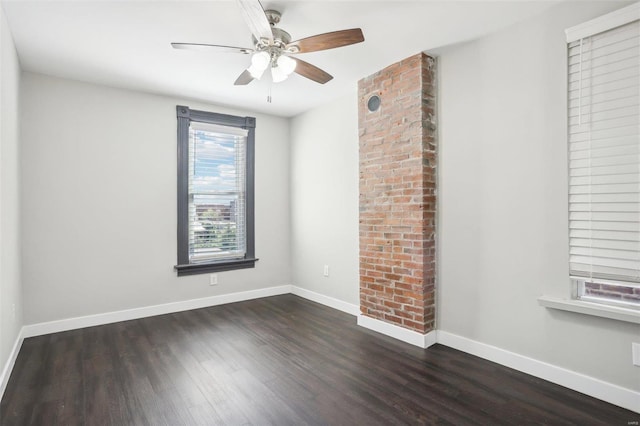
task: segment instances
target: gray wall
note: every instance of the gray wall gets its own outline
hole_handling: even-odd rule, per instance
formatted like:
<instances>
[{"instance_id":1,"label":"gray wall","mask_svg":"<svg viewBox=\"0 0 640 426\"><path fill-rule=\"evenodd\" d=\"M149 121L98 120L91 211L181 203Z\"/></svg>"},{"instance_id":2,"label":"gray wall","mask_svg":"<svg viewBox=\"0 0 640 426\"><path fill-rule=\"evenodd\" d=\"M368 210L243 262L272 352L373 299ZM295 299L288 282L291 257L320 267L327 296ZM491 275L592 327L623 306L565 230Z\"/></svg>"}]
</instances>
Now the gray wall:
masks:
<instances>
[{"instance_id":1,"label":"gray wall","mask_svg":"<svg viewBox=\"0 0 640 426\"><path fill-rule=\"evenodd\" d=\"M353 304L359 305L358 244L358 142L357 97L354 93L291 119L291 215L292 279L294 285ZM329 265L329 277L323 277L323 265Z\"/></svg>"},{"instance_id":2,"label":"gray wall","mask_svg":"<svg viewBox=\"0 0 640 426\"><path fill-rule=\"evenodd\" d=\"M18 59L3 11L0 6L0 374L5 365L22 325L22 294L20 274L20 235L19 150L19 104L20 72Z\"/></svg>"},{"instance_id":3,"label":"gray wall","mask_svg":"<svg viewBox=\"0 0 640 426\"><path fill-rule=\"evenodd\" d=\"M256 145L256 254L260 259L255 268L219 273L219 286L209 286L207 274L177 278L173 268L176 262L176 104L218 112L245 115L253 114L189 101L115 89L24 72L22 80L22 196L23 274L25 309L25 323L29 324L282 285L290 284L289 247L289 124L287 119L257 114Z\"/></svg>"},{"instance_id":4,"label":"gray wall","mask_svg":"<svg viewBox=\"0 0 640 426\"><path fill-rule=\"evenodd\" d=\"M485 38L439 52L440 104L439 292L438 325L439 329L572 370L631 389L640 390L640 369L631 364L631 341L640 341L640 325L546 309L539 306L536 299L543 294L565 297L569 296L566 117L566 46L564 29L618 8L625 4L582 2L559 5L539 17Z\"/></svg>"}]
</instances>

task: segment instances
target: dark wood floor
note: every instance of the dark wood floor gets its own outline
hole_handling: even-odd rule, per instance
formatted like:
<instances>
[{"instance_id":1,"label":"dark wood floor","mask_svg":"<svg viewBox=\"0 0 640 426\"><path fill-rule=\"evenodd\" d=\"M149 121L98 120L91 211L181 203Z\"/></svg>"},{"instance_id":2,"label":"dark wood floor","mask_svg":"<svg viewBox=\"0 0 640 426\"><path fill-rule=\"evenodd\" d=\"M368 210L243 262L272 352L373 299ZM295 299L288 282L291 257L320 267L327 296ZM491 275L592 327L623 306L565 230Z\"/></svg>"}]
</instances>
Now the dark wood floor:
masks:
<instances>
[{"instance_id":1,"label":"dark wood floor","mask_svg":"<svg viewBox=\"0 0 640 426\"><path fill-rule=\"evenodd\" d=\"M498 365L440 345L423 350L358 327L351 316L291 295L268 298L25 339L0 407L0 425L246 425L292 425L315 424L357 425L429 424L523 425L528 424L582 424L627 425L640 419L640 415Z\"/></svg>"}]
</instances>

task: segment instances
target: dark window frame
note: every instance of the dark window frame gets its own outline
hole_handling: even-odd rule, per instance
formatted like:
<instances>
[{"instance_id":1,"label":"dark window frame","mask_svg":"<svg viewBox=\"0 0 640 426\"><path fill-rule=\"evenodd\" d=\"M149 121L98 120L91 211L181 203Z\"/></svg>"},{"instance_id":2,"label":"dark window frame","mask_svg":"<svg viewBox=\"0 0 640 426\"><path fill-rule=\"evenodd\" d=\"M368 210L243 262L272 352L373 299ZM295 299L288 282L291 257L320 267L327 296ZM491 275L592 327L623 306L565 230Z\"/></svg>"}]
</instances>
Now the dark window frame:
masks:
<instances>
[{"instance_id":1,"label":"dark window frame","mask_svg":"<svg viewBox=\"0 0 640 426\"><path fill-rule=\"evenodd\" d=\"M177 263L174 267L178 276L200 274L250 268L256 267L254 263L258 260L255 256L255 216L254 211L255 193L255 133L256 119L252 117L243 117L190 109L189 107L177 105L176 109L177 113L177 139L178 143L177 158L177 240L178 246ZM188 179L188 160L189 128L192 121L242 128L248 131L246 146L246 191L246 252L244 258L238 259L227 259L202 263L189 263L188 228L188 206L189 202Z\"/></svg>"}]
</instances>

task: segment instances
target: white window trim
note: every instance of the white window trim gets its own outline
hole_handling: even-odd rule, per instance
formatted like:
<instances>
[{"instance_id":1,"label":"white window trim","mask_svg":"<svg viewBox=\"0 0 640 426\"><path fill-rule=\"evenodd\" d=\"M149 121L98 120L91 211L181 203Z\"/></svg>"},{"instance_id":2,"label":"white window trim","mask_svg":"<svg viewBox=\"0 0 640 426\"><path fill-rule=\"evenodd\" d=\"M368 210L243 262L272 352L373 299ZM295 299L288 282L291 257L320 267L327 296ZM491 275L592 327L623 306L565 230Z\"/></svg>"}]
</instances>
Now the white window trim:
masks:
<instances>
[{"instance_id":1,"label":"white window trim","mask_svg":"<svg viewBox=\"0 0 640 426\"><path fill-rule=\"evenodd\" d=\"M255 129L256 121L254 117L242 117L205 111L193 110L186 106L177 105L176 109L177 115L178 150L177 181L177 256L178 263L174 266L178 276L182 276L234 270L239 269L253 268L258 260L255 256L255 245L254 202L255 180L254 159L255 147ZM188 151L189 129L193 123L206 123L210 125L218 125L241 128L237 131L243 134L247 130L246 189L246 250L243 258L220 258L197 262L191 262L189 258L188 229L188 207L189 203L188 174Z\"/></svg>"},{"instance_id":2,"label":"white window trim","mask_svg":"<svg viewBox=\"0 0 640 426\"><path fill-rule=\"evenodd\" d=\"M638 324L640 324L640 310L633 308L628 308L620 306L615 306L575 299L569 299L545 295L537 299L539 304L544 307L616 320ZM582 39L634 21L640 19L640 1L636 3L565 30L567 43Z\"/></svg>"},{"instance_id":3,"label":"white window trim","mask_svg":"<svg viewBox=\"0 0 640 426\"><path fill-rule=\"evenodd\" d=\"M640 324L640 311L633 309L610 305L606 305L599 303L594 303L576 299L569 300L546 295L538 298L538 303L542 306L549 308L589 315L638 324Z\"/></svg>"}]
</instances>

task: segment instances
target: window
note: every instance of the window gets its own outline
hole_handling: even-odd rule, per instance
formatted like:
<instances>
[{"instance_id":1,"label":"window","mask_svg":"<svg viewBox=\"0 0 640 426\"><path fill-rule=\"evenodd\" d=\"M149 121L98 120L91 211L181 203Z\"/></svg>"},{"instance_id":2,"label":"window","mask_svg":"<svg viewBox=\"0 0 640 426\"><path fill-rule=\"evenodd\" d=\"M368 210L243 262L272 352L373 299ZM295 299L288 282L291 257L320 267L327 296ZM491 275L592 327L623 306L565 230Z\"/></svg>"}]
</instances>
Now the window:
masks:
<instances>
[{"instance_id":1,"label":"window","mask_svg":"<svg viewBox=\"0 0 640 426\"><path fill-rule=\"evenodd\" d=\"M640 2L636 4L574 28L567 30L568 54L568 122L570 269L574 297L585 301L640 308Z\"/></svg>"},{"instance_id":2,"label":"window","mask_svg":"<svg viewBox=\"0 0 640 426\"><path fill-rule=\"evenodd\" d=\"M178 263L175 267L179 276L255 267L254 242L254 144L255 118L234 116L194 110L184 106L177 106L178 136Z\"/></svg>"}]
</instances>

